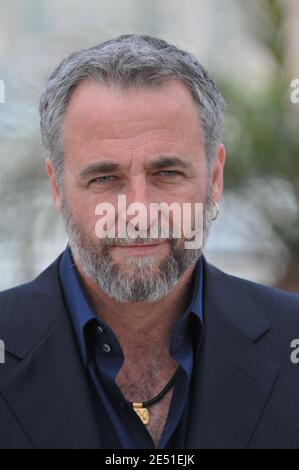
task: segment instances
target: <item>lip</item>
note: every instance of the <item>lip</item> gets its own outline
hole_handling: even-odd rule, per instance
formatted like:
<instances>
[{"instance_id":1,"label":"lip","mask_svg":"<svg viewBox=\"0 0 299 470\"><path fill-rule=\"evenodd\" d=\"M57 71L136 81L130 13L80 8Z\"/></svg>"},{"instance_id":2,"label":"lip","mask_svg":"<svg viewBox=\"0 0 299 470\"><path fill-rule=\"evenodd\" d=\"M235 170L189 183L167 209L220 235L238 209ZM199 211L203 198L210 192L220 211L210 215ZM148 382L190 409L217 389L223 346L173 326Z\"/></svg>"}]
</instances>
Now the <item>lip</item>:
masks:
<instances>
[{"instance_id":1,"label":"lip","mask_svg":"<svg viewBox=\"0 0 299 470\"><path fill-rule=\"evenodd\" d=\"M114 247L126 252L131 255L139 255L151 253L159 250L159 248L164 242L161 243L145 245L115 245Z\"/></svg>"}]
</instances>

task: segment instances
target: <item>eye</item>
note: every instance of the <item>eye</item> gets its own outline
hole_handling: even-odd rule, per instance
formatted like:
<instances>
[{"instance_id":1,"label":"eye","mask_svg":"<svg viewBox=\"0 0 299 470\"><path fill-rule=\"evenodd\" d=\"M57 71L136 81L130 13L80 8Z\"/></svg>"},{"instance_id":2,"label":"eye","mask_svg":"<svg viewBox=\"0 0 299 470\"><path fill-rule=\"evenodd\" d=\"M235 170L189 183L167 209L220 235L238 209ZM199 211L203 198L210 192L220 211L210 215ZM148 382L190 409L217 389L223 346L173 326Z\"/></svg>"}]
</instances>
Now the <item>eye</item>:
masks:
<instances>
[{"instance_id":1,"label":"eye","mask_svg":"<svg viewBox=\"0 0 299 470\"><path fill-rule=\"evenodd\" d=\"M115 176L111 175L106 175L98 177L94 179L89 183L94 183L105 184L109 183L115 180L116 178Z\"/></svg>"},{"instance_id":2,"label":"eye","mask_svg":"<svg viewBox=\"0 0 299 470\"><path fill-rule=\"evenodd\" d=\"M169 177L171 177L179 175L179 172L175 170L163 170L159 172L158 175Z\"/></svg>"}]
</instances>

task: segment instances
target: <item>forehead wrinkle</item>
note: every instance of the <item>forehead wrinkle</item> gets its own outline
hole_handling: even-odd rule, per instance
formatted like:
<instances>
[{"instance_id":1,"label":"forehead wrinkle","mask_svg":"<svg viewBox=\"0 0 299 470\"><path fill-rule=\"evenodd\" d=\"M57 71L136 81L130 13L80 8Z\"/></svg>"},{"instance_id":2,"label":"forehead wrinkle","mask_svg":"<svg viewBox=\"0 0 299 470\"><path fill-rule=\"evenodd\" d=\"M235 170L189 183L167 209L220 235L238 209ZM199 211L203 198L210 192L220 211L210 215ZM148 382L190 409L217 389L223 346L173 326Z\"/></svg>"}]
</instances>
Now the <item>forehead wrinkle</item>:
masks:
<instances>
[{"instance_id":1,"label":"forehead wrinkle","mask_svg":"<svg viewBox=\"0 0 299 470\"><path fill-rule=\"evenodd\" d=\"M132 142L134 146L127 149L133 151L135 146L141 148L147 145L158 143L176 142L179 138L174 138L174 133L184 138L184 133L185 129L182 127L160 127L152 128L138 132L135 131L134 135L128 135L128 131L125 135L119 135L120 129L112 130L110 126L107 136L100 125L89 129L86 134L84 139L84 143L90 143L97 142L105 144L114 143L118 143L125 145L127 141L129 145Z\"/></svg>"}]
</instances>

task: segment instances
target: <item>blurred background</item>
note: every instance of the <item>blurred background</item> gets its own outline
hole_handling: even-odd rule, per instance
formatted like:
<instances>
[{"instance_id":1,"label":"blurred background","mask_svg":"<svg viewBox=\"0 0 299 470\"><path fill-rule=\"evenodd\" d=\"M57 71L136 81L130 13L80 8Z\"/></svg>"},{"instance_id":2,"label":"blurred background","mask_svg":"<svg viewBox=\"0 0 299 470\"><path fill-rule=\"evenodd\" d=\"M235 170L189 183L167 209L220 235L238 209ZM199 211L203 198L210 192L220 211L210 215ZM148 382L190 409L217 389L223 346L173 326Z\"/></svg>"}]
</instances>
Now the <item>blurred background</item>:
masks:
<instances>
[{"instance_id":1,"label":"blurred background","mask_svg":"<svg viewBox=\"0 0 299 470\"><path fill-rule=\"evenodd\" d=\"M299 292L299 107L291 102L291 81L299 77L299 0L160 0L9 0L0 0L0 80L4 80L6 102L0 106L0 291L32 279L58 256L67 243L60 219L54 209L44 168L45 152L42 147L39 126L38 103L43 84L56 65L68 54L125 33L137 33L155 35L193 52L216 80L227 102L224 138L228 153L225 182L226 187L219 218L213 225L206 253L208 260L228 272L256 281Z\"/></svg>"}]
</instances>

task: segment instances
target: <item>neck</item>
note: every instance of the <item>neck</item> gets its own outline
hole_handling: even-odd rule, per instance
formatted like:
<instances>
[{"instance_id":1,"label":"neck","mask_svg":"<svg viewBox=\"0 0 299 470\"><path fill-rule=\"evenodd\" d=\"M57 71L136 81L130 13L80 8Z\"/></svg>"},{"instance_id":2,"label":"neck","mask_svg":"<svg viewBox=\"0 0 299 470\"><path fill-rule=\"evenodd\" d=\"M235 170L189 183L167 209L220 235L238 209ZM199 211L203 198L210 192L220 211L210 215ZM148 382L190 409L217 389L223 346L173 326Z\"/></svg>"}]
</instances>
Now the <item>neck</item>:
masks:
<instances>
[{"instance_id":1,"label":"neck","mask_svg":"<svg viewBox=\"0 0 299 470\"><path fill-rule=\"evenodd\" d=\"M183 275L174 288L168 295L158 301L147 303L124 303L120 304L110 297L90 278L85 273L79 264L75 261L76 265L96 312L107 325L112 329L118 340L126 358L134 360L137 350L139 355L146 354L156 354L158 358L161 354L168 355L171 337L174 327L178 320L184 313L190 303L192 283L192 279L195 267L193 266Z\"/></svg>"}]
</instances>

